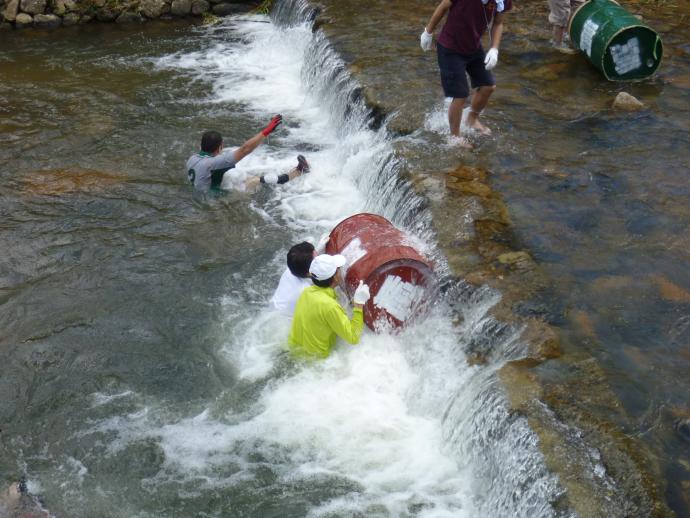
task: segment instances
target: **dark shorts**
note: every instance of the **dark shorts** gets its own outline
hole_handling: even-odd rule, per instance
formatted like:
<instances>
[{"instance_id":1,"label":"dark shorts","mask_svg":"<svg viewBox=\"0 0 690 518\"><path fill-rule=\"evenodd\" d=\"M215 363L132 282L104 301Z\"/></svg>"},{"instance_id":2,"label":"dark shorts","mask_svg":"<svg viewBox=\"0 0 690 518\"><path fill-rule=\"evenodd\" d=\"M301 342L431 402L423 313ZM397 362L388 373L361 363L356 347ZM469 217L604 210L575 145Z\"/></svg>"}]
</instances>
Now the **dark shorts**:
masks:
<instances>
[{"instance_id":1,"label":"dark shorts","mask_svg":"<svg viewBox=\"0 0 690 518\"><path fill-rule=\"evenodd\" d=\"M467 78L469 74L472 88L495 85L495 80L491 72L485 69L484 61L485 53L482 48L469 55L460 54L448 49L437 43L437 54L443 90L446 97L459 98L467 98L469 94L469 87Z\"/></svg>"}]
</instances>

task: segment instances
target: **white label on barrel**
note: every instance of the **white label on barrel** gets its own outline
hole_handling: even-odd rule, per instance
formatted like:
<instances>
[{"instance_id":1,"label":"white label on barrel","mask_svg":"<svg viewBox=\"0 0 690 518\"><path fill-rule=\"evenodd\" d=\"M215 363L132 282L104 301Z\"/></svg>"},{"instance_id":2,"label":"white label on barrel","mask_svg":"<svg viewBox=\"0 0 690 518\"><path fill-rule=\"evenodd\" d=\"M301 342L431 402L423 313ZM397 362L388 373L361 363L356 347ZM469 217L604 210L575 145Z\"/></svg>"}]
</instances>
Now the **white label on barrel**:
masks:
<instances>
[{"instance_id":1,"label":"white label on barrel","mask_svg":"<svg viewBox=\"0 0 690 518\"><path fill-rule=\"evenodd\" d=\"M425 292L425 287L404 282L400 277L393 275L388 275L380 288L374 298L374 304L388 312L390 315L403 322L409 317L411 312Z\"/></svg>"},{"instance_id":2,"label":"white label on barrel","mask_svg":"<svg viewBox=\"0 0 690 518\"><path fill-rule=\"evenodd\" d=\"M630 39L627 43L620 45L611 45L610 50L616 72L621 75L640 68L642 64L641 57L640 47L638 38L635 37Z\"/></svg>"},{"instance_id":3,"label":"white label on barrel","mask_svg":"<svg viewBox=\"0 0 690 518\"><path fill-rule=\"evenodd\" d=\"M599 28L599 25L591 20L587 20L583 26L580 36L580 49L584 51L591 58L591 52L592 40Z\"/></svg>"},{"instance_id":4,"label":"white label on barrel","mask_svg":"<svg viewBox=\"0 0 690 518\"><path fill-rule=\"evenodd\" d=\"M347 274L347 272L350 267L360 259L367 254L366 250L362 248L361 242L359 238L355 238L339 253L346 257L347 261L341 272L343 279Z\"/></svg>"}]
</instances>

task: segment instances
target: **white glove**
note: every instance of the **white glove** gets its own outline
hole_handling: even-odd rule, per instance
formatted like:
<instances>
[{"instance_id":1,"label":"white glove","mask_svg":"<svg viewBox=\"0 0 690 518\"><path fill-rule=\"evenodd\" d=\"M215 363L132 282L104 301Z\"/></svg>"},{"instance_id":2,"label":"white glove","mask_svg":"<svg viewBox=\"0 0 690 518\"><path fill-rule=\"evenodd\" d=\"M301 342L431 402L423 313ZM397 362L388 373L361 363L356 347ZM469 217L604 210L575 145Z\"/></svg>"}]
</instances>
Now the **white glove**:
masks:
<instances>
[{"instance_id":1,"label":"white glove","mask_svg":"<svg viewBox=\"0 0 690 518\"><path fill-rule=\"evenodd\" d=\"M364 284L362 280L360 280L359 284L354 294L353 299L353 303L363 305L369 300L370 296L370 290L368 285Z\"/></svg>"},{"instance_id":2,"label":"white glove","mask_svg":"<svg viewBox=\"0 0 690 518\"><path fill-rule=\"evenodd\" d=\"M495 48L491 48L486 54L484 62L485 64L485 70L489 70L493 69L496 65L498 61L498 50Z\"/></svg>"},{"instance_id":3,"label":"white glove","mask_svg":"<svg viewBox=\"0 0 690 518\"><path fill-rule=\"evenodd\" d=\"M432 43L433 39L432 34L427 32L426 27L421 35L420 39L420 43L421 47L424 51L429 51L432 47Z\"/></svg>"},{"instance_id":4,"label":"white glove","mask_svg":"<svg viewBox=\"0 0 690 518\"><path fill-rule=\"evenodd\" d=\"M318 243L315 248L317 254L321 254L325 253L326 246L330 239L330 235L326 232L320 239Z\"/></svg>"}]
</instances>

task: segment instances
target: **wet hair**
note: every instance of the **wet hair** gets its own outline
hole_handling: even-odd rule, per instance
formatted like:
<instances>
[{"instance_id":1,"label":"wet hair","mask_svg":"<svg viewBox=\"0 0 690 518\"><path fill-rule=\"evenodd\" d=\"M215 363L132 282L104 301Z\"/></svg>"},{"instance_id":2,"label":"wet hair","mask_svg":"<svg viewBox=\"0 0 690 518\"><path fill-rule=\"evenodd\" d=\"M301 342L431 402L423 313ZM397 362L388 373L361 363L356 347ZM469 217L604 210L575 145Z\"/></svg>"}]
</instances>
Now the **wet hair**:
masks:
<instances>
[{"instance_id":1,"label":"wet hair","mask_svg":"<svg viewBox=\"0 0 690 518\"><path fill-rule=\"evenodd\" d=\"M310 277L309 268L313 259L314 246L308 242L302 242L291 247L287 255L287 265L291 273L297 277L306 278Z\"/></svg>"},{"instance_id":2,"label":"wet hair","mask_svg":"<svg viewBox=\"0 0 690 518\"><path fill-rule=\"evenodd\" d=\"M332 284L335 277L335 275L325 280L320 280L316 279L313 275L311 277L313 284L317 286L322 288L326 288L331 287Z\"/></svg>"},{"instance_id":3,"label":"wet hair","mask_svg":"<svg viewBox=\"0 0 690 518\"><path fill-rule=\"evenodd\" d=\"M206 132L202 135L201 144L201 149L203 152L212 153L216 151L222 143L223 141L222 137L220 133L216 131L211 130Z\"/></svg>"}]
</instances>

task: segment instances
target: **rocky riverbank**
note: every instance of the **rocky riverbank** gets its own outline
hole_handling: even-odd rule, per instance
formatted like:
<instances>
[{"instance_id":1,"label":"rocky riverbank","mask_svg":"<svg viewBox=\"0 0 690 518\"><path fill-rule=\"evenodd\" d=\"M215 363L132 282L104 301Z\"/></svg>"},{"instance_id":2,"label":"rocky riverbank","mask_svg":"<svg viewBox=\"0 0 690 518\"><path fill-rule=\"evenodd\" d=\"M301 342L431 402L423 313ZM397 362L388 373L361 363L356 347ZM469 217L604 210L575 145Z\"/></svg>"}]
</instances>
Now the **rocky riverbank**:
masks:
<instances>
[{"instance_id":1,"label":"rocky riverbank","mask_svg":"<svg viewBox=\"0 0 690 518\"><path fill-rule=\"evenodd\" d=\"M92 22L143 23L149 20L194 17L201 17L210 14L220 16L245 12L261 8L263 4L268 4L259 0L0 0L0 30L22 29L29 27L52 29L62 26L70 26Z\"/></svg>"}]
</instances>

